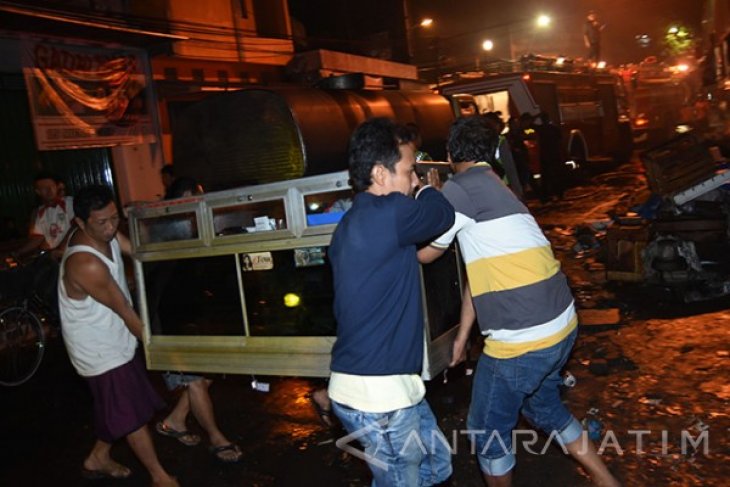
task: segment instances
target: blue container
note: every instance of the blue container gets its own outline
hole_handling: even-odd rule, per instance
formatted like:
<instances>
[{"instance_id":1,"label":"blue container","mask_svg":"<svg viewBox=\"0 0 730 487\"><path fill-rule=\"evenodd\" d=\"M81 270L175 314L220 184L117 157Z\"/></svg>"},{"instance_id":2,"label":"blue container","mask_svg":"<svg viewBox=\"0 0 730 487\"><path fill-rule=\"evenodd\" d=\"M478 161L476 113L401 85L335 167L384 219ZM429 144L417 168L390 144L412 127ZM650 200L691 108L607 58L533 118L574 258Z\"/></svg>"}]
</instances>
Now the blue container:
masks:
<instances>
[{"instance_id":1,"label":"blue container","mask_svg":"<svg viewBox=\"0 0 730 487\"><path fill-rule=\"evenodd\" d=\"M342 218L345 212L330 212L326 213L313 214L307 215L307 226L315 226L329 224L334 224L339 222Z\"/></svg>"}]
</instances>

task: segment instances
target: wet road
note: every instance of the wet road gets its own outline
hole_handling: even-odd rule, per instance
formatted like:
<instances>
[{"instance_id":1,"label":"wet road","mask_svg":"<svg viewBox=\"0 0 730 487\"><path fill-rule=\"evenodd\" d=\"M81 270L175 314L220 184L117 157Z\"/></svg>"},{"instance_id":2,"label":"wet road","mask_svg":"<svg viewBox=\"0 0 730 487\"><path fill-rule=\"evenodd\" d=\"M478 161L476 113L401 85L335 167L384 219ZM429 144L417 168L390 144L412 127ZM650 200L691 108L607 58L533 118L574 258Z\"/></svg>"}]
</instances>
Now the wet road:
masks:
<instances>
[{"instance_id":1,"label":"wet road","mask_svg":"<svg viewBox=\"0 0 730 487\"><path fill-rule=\"evenodd\" d=\"M631 165L595 179L592 186L572 188L564 201L533 208L553 243L582 308L620 308L622 320L618 326L583 326L573 356L566 368L577 378L577 386L565 391L565 401L580 420L591 407L604 428L600 443L605 446L604 459L626 486L698 485L707 486L727 485L730 472L730 386L727 379L730 360L730 300L687 306L657 301L640 289L606 283L600 268L600 248L575 251L575 227L626 209L644 196L644 182ZM334 440L345 433L321 427L305 396L318 381L294 378L257 378L271 383L270 393L252 391L249 376L216 376L211 392L221 427L245 452L242 465L221 465L213 460L204 445L186 447L174 440L154 435L161 461L186 486L369 486L368 470L362 462L335 447ZM90 396L83 381L75 375L59 339L53 339L37 375L21 388L0 389L0 486L147 486L150 481L124 442L114 446L113 456L136 472L126 481L87 481L80 478L79 468L93 442ZM446 384L441 378L428 384L428 397L448 438L456 434L453 486L480 486L478 470L465 435L458 433L465 428L471 379L464 365L450 372ZM515 486L590 486L576 465L555 446L545 447L544 436L534 445L519 449ZM155 385L164 392L159 374L152 372ZM163 395L171 404L175 398Z\"/></svg>"}]
</instances>

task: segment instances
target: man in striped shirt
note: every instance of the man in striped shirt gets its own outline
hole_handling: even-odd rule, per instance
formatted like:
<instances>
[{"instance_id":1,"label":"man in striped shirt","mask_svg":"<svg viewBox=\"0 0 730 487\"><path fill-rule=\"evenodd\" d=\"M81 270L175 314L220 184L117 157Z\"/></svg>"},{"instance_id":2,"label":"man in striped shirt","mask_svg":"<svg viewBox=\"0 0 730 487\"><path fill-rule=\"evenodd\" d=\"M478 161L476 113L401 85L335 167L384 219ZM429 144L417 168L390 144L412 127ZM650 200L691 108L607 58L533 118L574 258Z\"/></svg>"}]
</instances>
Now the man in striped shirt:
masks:
<instances>
[{"instance_id":1,"label":"man in striped shirt","mask_svg":"<svg viewBox=\"0 0 730 487\"><path fill-rule=\"evenodd\" d=\"M447 148L455 176L443 186L443 194L456 210L455 224L450 230L419 252L420 262L429 262L441 255L457 236L469 283L465 290L459 333L454 343L452 365L460 362L473 323L477 318L485 341L475 376L467 427L473 432L480 466L488 486L510 486L515 459L512 449L512 431L521 413L534 425L555 439L584 466L598 485L613 486L620 485L607 469L574 416L563 405L559 396L560 372L567 360L576 337L577 317L570 289L547 240L529 211L503 183L490 167L498 141L498 134L478 117L458 119L451 127Z\"/></svg>"}]
</instances>

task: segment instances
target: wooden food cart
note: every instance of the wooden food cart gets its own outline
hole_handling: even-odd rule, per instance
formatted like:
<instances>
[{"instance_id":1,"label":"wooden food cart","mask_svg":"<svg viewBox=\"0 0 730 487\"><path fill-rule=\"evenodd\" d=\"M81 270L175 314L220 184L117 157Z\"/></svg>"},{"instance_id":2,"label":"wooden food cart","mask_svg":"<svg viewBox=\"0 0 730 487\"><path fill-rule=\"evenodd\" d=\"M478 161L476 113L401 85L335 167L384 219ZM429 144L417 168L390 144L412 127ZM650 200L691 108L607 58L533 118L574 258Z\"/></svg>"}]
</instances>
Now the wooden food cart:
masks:
<instances>
[{"instance_id":1,"label":"wooden food cart","mask_svg":"<svg viewBox=\"0 0 730 487\"><path fill-rule=\"evenodd\" d=\"M337 332L332 310L333 286L327 251L336 224L350 205L353 197L346 171L324 175L241 188L143 205L130 209L130 227L140 312L145 325L144 347L149 369L201 372L321 377L329 375L330 353ZM456 250L452 247L441 259L422 268L421 277L425 320L423 377L430 380L448 365L459 316L462 284L461 268Z\"/></svg>"}]
</instances>

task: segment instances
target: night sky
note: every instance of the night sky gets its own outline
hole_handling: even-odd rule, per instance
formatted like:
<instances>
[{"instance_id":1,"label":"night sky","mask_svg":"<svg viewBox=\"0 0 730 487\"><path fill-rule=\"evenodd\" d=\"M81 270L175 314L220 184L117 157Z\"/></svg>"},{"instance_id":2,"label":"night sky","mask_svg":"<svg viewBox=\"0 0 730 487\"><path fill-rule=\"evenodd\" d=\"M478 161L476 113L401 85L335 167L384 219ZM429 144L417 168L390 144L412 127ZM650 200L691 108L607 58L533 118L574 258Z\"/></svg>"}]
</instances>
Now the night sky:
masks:
<instances>
[{"instance_id":1,"label":"night sky","mask_svg":"<svg viewBox=\"0 0 730 487\"><path fill-rule=\"evenodd\" d=\"M494 54L498 57L508 57L507 26L512 30L513 42L521 44L523 48L537 53L581 56L586 53L582 43L582 27L588 10L595 10L606 27L603 32L603 57L610 63L616 64L640 60L649 55L660 54L659 40L663 32L674 22L681 22L699 32L703 0L507 0L503 1L477 0L410 0L411 12L414 21L427 15L435 20L433 31L425 35L437 35L445 39L442 43L459 46L458 50L464 51L475 45L479 47L483 39L489 38L495 41ZM537 30L534 21L539 14L549 15L553 20L549 29ZM654 45L641 49L635 41L635 35L647 33L654 41Z\"/></svg>"},{"instance_id":2,"label":"night sky","mask_svg":"<svg viewBox=\"0 0 730 487\"><path fill-rule=\"evenodd\" d=\"M416 63L422 65L433 62L437 55L455 65L473 63L476 56L486 56L481 48L482 40L491 39L495 48L488 56L494 59L510 57L510 37L514 54L519 55L528 52L548 55L585 56L581 30L588 10L595 10L606 27L603 32L603 59L612 64L640 61L648 55L661 55L661 36L672 23L679 22L700 33L703 0L407 0L410 13L409 21ZM309 49L320 47L400 60L407 60L403 32L402 1L392 0L289 0L290 11L307 37ZM553 21L548 29L536 29L535 20L539 14L549 15ZM640 48L634 39L637 34L647 34L654 40L649 47ZM434 18L434 25L427 30L415 25L425 16Z\"/></svg>"}]
</instances>

